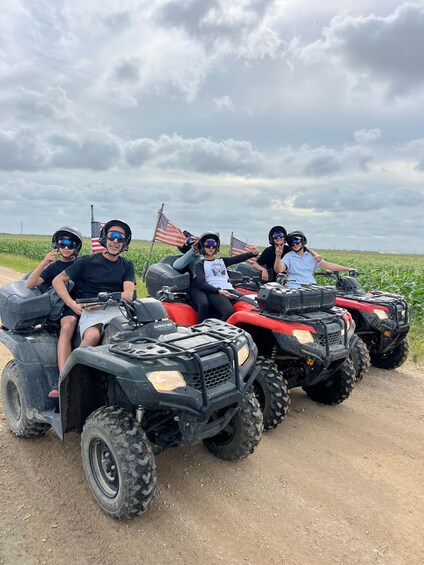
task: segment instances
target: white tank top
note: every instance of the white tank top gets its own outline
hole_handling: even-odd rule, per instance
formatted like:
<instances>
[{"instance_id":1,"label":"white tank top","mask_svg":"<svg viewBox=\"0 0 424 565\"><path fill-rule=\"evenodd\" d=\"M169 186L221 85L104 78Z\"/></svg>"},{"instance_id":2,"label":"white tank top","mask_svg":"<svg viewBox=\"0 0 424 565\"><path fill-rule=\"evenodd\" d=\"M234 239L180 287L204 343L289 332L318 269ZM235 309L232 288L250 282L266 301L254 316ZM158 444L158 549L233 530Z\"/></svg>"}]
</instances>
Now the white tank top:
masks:
<instances>
[{"instance_id":1,"label":"white tank top","mask_svg":"<svg viewBox=\"0 0 424 565\"><path fill-rule=\"evenodd\" d=\"M227 270L223 260L221 258L210 261L204 261L204 265L205 277L207 283L217 288L232 290L234 290L233 286L229 283Z\"/></svg>"}]
</instances>

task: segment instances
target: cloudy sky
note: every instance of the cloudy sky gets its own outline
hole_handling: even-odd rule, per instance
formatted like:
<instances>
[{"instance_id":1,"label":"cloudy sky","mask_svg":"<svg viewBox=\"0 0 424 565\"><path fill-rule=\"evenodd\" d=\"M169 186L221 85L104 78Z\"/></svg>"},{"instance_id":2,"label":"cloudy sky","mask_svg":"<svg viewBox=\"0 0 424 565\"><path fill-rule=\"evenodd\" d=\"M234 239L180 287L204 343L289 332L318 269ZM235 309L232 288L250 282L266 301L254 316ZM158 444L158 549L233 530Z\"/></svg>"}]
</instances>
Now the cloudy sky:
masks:
<instances>
[{"instance_id":1,"label":"cloudy sky","mask_svg":"<svg viewBox=\"0 0 424 565\"><path fill-rule=\"evenodd\" d=\"M226 243L231 232L249 242L265 246L269 229L274 224L305 231L312 247L424 252L424 1L365 0L197 0L3 0L0 23L0 164L1 232L50 233L63 224L77 225L86 236L90 229L90 204L94 204L96 220L119 217L130 223L136 238L151 239L159 206L165 202L165 214L181 228L197 233L210 229L218 230Z\"/></svg>"}]
</instances>

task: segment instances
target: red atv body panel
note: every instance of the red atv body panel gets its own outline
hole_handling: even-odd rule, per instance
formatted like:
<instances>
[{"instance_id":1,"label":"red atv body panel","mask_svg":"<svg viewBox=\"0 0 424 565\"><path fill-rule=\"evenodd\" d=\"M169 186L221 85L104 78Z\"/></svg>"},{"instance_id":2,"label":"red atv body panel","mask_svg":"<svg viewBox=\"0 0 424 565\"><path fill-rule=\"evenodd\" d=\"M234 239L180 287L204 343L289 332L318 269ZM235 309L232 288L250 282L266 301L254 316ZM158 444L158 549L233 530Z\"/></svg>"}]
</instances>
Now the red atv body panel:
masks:
<instances>
[{"instance_id":1,"label":"red atv body panel","mask_svg":"<svg viewBox=\"0 0 424 565\"><path fill-rule=\"evenodd\" d=\"M347 309L351 309L364 311L369 312L374 312L375 309L384 310L388 312L389 310L387 307L376 304L367 304L363 302L358 301L344 298L337 296L336 299L336 306L342 307Z\"/></svg>"}]
</instances>

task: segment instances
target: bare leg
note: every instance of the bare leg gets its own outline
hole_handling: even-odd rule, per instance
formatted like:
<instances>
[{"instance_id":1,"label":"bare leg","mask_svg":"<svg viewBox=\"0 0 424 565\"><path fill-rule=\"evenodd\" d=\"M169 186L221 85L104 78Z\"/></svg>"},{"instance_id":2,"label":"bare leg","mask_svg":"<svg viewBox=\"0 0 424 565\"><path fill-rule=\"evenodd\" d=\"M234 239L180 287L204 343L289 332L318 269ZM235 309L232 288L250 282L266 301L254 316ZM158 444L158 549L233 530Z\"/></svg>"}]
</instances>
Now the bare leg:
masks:
<instances>
[{"instance_id":1,"label":"bare leg","mask_svg":"<svg viewBox=\"0 0 424 565\"><path fill-rule=\"evenodd\" d=\"M80 347L95 346L99 343L101 335L102 324L97 324L86 329L82 338L82 343L81 341Z\"/></svg>"},{"instance_id":2,"label":"bare leg","mask_svg":"<svg viewBox=\"0 0 424 565\"><path fill-rule=\"evenodd\" d=\"M71 352L72 348L71 344L73 335L78 321L77 317L71 316L66 316L61 319L61 327L57 346L58 366L60 372L62 372L65 363Z\"/></svg>"}]
</instances>

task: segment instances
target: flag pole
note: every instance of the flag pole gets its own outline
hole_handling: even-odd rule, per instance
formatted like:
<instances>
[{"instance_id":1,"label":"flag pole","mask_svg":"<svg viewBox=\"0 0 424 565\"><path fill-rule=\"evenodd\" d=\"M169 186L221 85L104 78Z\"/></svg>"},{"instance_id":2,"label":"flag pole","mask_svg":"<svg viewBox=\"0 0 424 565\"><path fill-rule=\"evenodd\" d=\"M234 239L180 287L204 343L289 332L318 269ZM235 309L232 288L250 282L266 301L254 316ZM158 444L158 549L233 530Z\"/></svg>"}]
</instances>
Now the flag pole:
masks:
<instances>
[{"instance_id":1,"label":"flag pole","mask_svg":"<svg viewBox=\"0 0 424 565\"><path fill-rule=\"evenodd\" d=\"M155 241L155 238L160 219L162 215L164 207L164 203L163 202L159 211L158 209L158 212L156 224L154 230L152 241L148 257L143 271L142 277L143 283L145 280L145 278L148 267L149 267Z\"/></svg>"},{"instance_id":2,"label":"flag pole","mask_svg":"<svg viewBox=\"0 0 424 565\"><path fill-rule=\"evenodd\" d=\"M230 241L230 247L229 251L231 257L232 256L233 240L233 232L231 232Z\"/></svg>"},{"instance_id":3,"label":"flag pole","mask_svg":"<svg viewBox=\"0 0 424 565\"><path fill-rule=\"evenodd\" d=\"M91 207L91 223L95 222L94 221L94 207L93 205L89 206Z\"/></svg>"}]
</instances>

